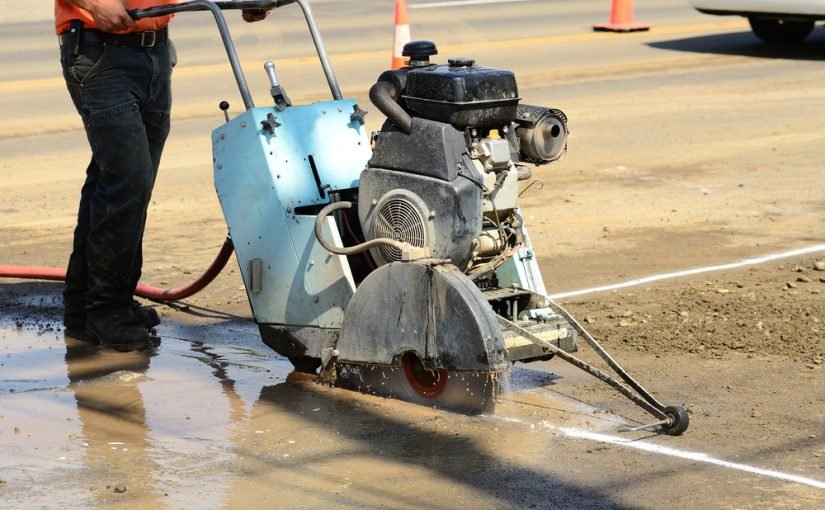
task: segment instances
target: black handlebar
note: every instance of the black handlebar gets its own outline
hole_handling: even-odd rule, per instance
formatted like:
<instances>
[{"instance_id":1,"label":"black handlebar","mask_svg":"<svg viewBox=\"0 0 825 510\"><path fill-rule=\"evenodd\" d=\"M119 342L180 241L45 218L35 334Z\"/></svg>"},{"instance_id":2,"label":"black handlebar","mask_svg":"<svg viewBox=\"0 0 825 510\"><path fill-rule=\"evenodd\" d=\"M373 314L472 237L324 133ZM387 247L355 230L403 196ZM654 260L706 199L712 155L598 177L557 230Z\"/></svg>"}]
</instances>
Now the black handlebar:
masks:
<instances>
[{"instance_id":1,"label":"black handlebar","mask_svg":"<svg viewBox=\"0 0 825 510\"><path fill-rule=\"evenodd\" d=\"M182 12L195 11L201 11L210 10L203 3L189 1L181 3L157 6L144 9L130 9L126 11L132 19L136 20L147 18L163 16ZM273 9L297 2L294 0L245 0L243 1L219 1L213 3L221 10Z\"/></svg>"},{"instance_id":2,"label":"black handlebar","mask_svg":"<svg viewBox=\"0 0 825 510\"><path fill-rule=\"evenodd\" d=\"M307 23L332 94L334 100L340 100L342 96L336 79L333 72L319 32L307 0L256 0L230 1L190 0L182 3L156 6L144 9L127 10L130 17L135 20L168 15L188 11L209 11L213 14L242 97L245 106L248 111L255 107L245 78L222 10L269 10L292 4L298 4L304 13Z\"/></svg>"}]
</instances>

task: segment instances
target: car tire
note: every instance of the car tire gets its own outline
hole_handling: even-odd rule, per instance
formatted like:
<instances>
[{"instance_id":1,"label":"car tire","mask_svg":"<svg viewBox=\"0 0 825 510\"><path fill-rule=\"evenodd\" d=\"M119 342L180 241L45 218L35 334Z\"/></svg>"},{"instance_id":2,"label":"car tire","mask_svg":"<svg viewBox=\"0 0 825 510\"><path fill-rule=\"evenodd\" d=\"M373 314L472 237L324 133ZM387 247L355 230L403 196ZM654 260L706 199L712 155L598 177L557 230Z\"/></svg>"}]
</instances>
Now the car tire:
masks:
<instances>
[{"instance_id":1,"label":"car tire","mask_svg":"<svg viewBox=\"0 0 825 510\"><path fill-rule=\"evenodd\" d=\"M771 43L784 44L798 42L804 40L811 32L815 25L814 21L806 20L792 20L765 18L752 16L748 18L753 32L756 36L766 42Z\"/></svg>"}]
</instances>

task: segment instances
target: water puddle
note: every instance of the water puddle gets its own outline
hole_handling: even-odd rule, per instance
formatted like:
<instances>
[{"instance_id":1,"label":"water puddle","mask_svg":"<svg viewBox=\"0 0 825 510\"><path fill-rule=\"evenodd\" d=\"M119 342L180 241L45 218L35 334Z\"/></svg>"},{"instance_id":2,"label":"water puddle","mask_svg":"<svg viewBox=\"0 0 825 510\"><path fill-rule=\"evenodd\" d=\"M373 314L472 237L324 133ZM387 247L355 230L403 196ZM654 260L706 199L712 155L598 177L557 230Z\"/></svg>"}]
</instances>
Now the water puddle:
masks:
<instances>
[{"instance_id":1,"label":"water puddle","mask_svg":"<svg viewBox=\"0 0 825 510\"><path fill-rule=\"evenodd\" d=\"M2 331L0 339L0 479L13 507L33 499L48 506L62 506L61 502L72 501L77 508L128 502L150 507L160 500L173 506L185 506L196 497L205 497L199 508L222 507L222 487L226 486L234 457L233 430L248 417L262 386L284 381L292 368L287 362L248 348L232 346L213 346L167 338L156 352L114 353L61 336L23 328Z\"/></svg>"},{"instance_id":2,"label":"water puddle","mask_svg":"<svg viewBox=\"0 0 825 510\"><path fill-rule=\"evenodd\" d=\"M261 344L253 324L227 322L205 327L164 325L162 345L153 352L121 353L102 350L69 338L42 320L0 324L0 497L3 508L37 506L67 508L197 508L256 507L291 508L330 505L381 507L392 501L394 507L454 508L457 501L472 502L479 508L506 507L521 498L523 484L562 484L545 470L543 449L552 447L553 437L528 425L551 413L561 424L582 423L593 417L593 408L551 392L560 376L528 368L514 369L498 407L498 417L512 417L512 422L486 416L466 416L316 384L291 374L291 365Z\"/></svg>"}]
</instances>

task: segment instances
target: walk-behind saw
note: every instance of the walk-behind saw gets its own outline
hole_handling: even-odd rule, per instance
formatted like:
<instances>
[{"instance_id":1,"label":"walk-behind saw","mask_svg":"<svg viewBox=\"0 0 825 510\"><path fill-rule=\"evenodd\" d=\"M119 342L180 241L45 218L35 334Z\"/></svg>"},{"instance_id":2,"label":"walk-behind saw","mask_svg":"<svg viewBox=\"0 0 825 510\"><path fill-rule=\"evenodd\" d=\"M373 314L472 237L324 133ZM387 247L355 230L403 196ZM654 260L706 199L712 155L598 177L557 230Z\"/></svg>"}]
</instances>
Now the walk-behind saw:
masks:
<instances>
[{"instance_id":1,"label":"walk-behind saw","mask_svg":"<svg viewBox=\"0 0 825 510\"><path fill-rule=\"evenodd\" d=\"M227 121L213 132L214 181L254 315L264 343L285 357L300 371L316 373L326 381L364 391L471 413L493 412L502 376L516 363L562 358L602 379L652 414L659 421L643 427L659 426L666 434L679 435L688 427L688 415L682 406L664 407L630 377L566 311L549 300L525 223L519 208L519 183L531 178L531 169L558 160L566 151L568 120L558 109L521 104L514 73L480 65L470 58L454 58L441 65L430 60L439 52L433 43L419 40L403 47L409 66L381 74L369 92L371 102L387 118L379 132L370 135L364 128L366 111L353 100L343 100L307 0L216 2L196 0L130 12L135 19L187 11L210 10L215 18L247 111L230 120L226 101L221 104ZM275 105L255 108L221 9L274 9L298 3L304 14L334 100L294 106L269 61L265 65ZM607 361L624 383L572 356L581 337Z\"/></svg>"}]
</instances>

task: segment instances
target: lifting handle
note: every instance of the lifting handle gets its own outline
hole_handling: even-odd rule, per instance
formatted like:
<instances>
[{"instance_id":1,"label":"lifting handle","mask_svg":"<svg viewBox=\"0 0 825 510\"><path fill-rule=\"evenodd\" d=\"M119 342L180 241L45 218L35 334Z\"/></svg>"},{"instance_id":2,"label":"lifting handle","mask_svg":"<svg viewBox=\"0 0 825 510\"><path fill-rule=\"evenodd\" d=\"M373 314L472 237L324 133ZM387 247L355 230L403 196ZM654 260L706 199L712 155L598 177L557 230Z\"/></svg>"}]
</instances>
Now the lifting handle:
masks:
<instances>
[{"instance_id":1,"label":"lifting handle","mask_svg":"<svg viewBox=\"0 0 825 510\"><path fill-rule=\"evenodd\" d=\"M209 8L199 4L203 3L193 0L174 4L162 5L141 9L129 9L127 11L132 18L136 20L149 17L155 17L189 11L198 11L209 10ZM225 1L209 2L214 4L221 10L273 9L296 2L298 0L246 0L242 1Z\"/></svg>"},{"instance_id":2,"label":"lifting handle","mask_svg":"<svg viewBox=\"0 0 825 510\"><path fill-rule=\"evenodd\" d=\"M135 20L146 18L163 16L182 12L210 10L214 17L229 59L242 99L247 110L254 108L254 103L224 16L221 10L256 9L273 9L295 3L299 4L304 14L333 97L336 101L342 98L339 86L333 72L322 40L307 0L271 0L225 1L214 2L209 0L192 0L181 3L157 6L144 9L131 9L126 11Z\"/></svg>"}]
</instances>

